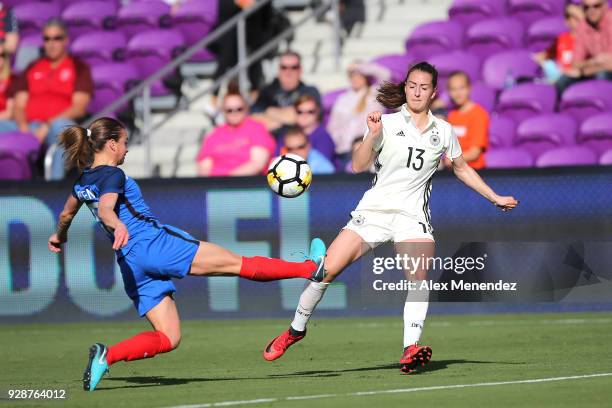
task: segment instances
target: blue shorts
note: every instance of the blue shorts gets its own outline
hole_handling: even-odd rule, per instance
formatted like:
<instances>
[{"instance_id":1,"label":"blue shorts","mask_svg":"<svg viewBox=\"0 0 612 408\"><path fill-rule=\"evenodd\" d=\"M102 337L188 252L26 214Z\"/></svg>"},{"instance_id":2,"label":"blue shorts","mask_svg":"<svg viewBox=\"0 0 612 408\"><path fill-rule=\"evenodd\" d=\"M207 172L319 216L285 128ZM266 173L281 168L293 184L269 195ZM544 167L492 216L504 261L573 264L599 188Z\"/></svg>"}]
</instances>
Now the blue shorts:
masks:
<instances>
[{"instance_id":1,"label":"blue shorts","mask_svg":"<svg viewBox=\"0 0 612 408\"><path fill-rule=\"evenodd\" d=\"M122 274L126 293L132 300L141 317L154 307L167 295L176 291L172 278L182 278L189 272L194 258L199 247L199 241L187 233L171 226L155 223L148 234L134 237L135 243L126 255L117 258Z\"/></svg>"}]
</instances>

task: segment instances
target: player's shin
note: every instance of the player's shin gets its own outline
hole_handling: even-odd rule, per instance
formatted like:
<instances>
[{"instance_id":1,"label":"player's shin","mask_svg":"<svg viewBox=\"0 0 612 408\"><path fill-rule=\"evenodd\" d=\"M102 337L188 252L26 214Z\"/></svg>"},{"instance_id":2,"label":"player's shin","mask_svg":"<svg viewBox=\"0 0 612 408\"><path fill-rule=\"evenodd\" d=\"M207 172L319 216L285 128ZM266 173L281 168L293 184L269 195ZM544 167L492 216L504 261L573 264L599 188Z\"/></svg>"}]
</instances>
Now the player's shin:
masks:
<instances>
[{"instance_id":1,"label":"player's shin","mask_svg":"<svg viewBox=\"0 0 612 408\"><path fill-rule=\"evenodd\" d=\"M296 332L300 333L306 331L306 326L317 305L322 298L329 284L325 282L311 282L303 291L300 297L298 306L296 310L294 319L291 324L291 328Z\"/></svg>"},{"instance_id":2,"label":"player's shin","mask_svg":"<svg viewBox=\"0 0 612 408\"><path fill-rule=\"evenodd\" d=\"M429 289L417 289L408 291L404 308L403 318L404 320L404 333L403 344L405 348L416 343L420 340L429 305ZM416 287L419 288L421 281L417 281Z\"/></svg>"},{"instance_id":3,"label":"player's shin","mask_svg":"<svg viewBox=\"0 0 612 408\"><path fill-rule=\"evenodd\" d=\"M168 352L173 349L170 340L165 334L160 331L149 331L140 333L115 345L109 347L107 357L107 362L109 366L118 361L130 361L154 357L156 354Z\"/></svg>"},{"instance_id":4,"label":"player's shin","mask_svg":"<svg viewBox=\"0 0 612 408\"><path fill-rule=\"evenodd\" d=\"M257 281L269 281L292 278L302 278L309 279L317 269L317 264L310 260L303 262L290 262L279 259L256 256L254 257L242 257L242 265L240 271L239 276L246 279Z\"/></svg>"}]
</instances>

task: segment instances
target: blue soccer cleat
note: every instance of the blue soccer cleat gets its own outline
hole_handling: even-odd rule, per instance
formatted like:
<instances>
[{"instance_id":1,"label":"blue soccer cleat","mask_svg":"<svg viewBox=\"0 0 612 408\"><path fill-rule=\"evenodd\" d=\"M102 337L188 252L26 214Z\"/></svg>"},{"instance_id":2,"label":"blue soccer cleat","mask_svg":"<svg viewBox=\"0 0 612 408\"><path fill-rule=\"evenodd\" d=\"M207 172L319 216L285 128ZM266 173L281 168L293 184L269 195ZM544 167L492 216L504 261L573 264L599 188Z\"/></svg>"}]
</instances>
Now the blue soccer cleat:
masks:
<instances>
[{"instance_id":1,"label":"blue soccer cleat","mask_svg":"<svg viewBox=\"0 0 612 408\"><path fill-rule=\"evenodd\" d=\"M106 358L107 352L108 350L106 346L100 343L96 343L90 347L89 354L89 360L83 376L83 386L85 391L94 391L102 377L109 372L108 365Z\"/></svg>"},{"instance_id":2,"label":"blue soccer cleat","mask_svg":"<svg viewBox=\"0 0 612 408\"><path fill-rule=\"evenodd\" d=\"M326 274L324 267L324 261L326 254L326 246L324 242L319 238L315 238L311 240L310 251L308 255L308 259L316 263L318 267L316 271L312 274L310 279L311 281L320 282L325 278Z\"/></svg>"}]
</instances>

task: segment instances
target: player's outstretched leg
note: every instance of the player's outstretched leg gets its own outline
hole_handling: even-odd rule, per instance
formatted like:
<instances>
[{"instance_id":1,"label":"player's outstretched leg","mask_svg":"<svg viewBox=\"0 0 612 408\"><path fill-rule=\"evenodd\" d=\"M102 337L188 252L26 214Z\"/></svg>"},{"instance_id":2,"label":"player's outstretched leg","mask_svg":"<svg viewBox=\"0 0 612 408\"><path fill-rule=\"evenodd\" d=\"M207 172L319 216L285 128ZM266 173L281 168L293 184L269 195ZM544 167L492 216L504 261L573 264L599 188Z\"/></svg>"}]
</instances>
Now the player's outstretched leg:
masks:
<instances>
[{"instance_id":1,"label":"player's outstretched leg","mask_svg":"<svg viewBox=\"0 0 612 408\"><path fill-rule=\"evenodd\" d=\"M189 274L199 276L238 276L246 279L263 282L283 279L302 278L318 282L322 281L325 277L325 270L322 265L326 250L325 245L321 239L315 237L311 242L311 252L305 262L290 262L279 259L260 256L250 257L242 257L218 245L202 241L191 266Z\"/></svg>"},{"instance_id":2,"label":"player's outstretched leg","mask_svg":"<svg viewBox=\"0 0 612 408\"><path fill-rule=\"evenodd\" d=\"M305 337L307 323L330 283L345 267L360 257L364 251L363 241L354 231L343 230L332 244L325 260L325 265L320 264L319 269L325 269L326 279L321 282L316 281L309 284L304 290L300 297L294 319L287 330L268 343L264 349L263 356L265 360L272 361L281 357L289 347ZM311 245L311 259L318 256L322 251Z\"/></svg>"}]
</instances>

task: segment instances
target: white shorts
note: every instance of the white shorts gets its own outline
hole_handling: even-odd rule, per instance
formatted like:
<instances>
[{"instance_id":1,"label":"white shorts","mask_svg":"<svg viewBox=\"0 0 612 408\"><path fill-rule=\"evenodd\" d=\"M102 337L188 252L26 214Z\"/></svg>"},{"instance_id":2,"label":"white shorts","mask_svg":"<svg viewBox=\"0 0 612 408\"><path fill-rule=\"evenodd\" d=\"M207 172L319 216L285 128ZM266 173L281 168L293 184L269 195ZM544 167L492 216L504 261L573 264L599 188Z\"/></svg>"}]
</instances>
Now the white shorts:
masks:
<instances>
[{"instance_id":1,"label":"white shorts","mask_svg":"<svg viewBox=\"0 0 612 408\"><path fill-rule=\"evenodd\" d=\"M431 226L417 219L402 213L392 212L384 212L367 210L351 211L351 219L343 229L348 229L357 233L366 242L373 248L387 241L400 242L411 239L426 239L434 241L433 230Z\"/></svg>"}]
</instances>

